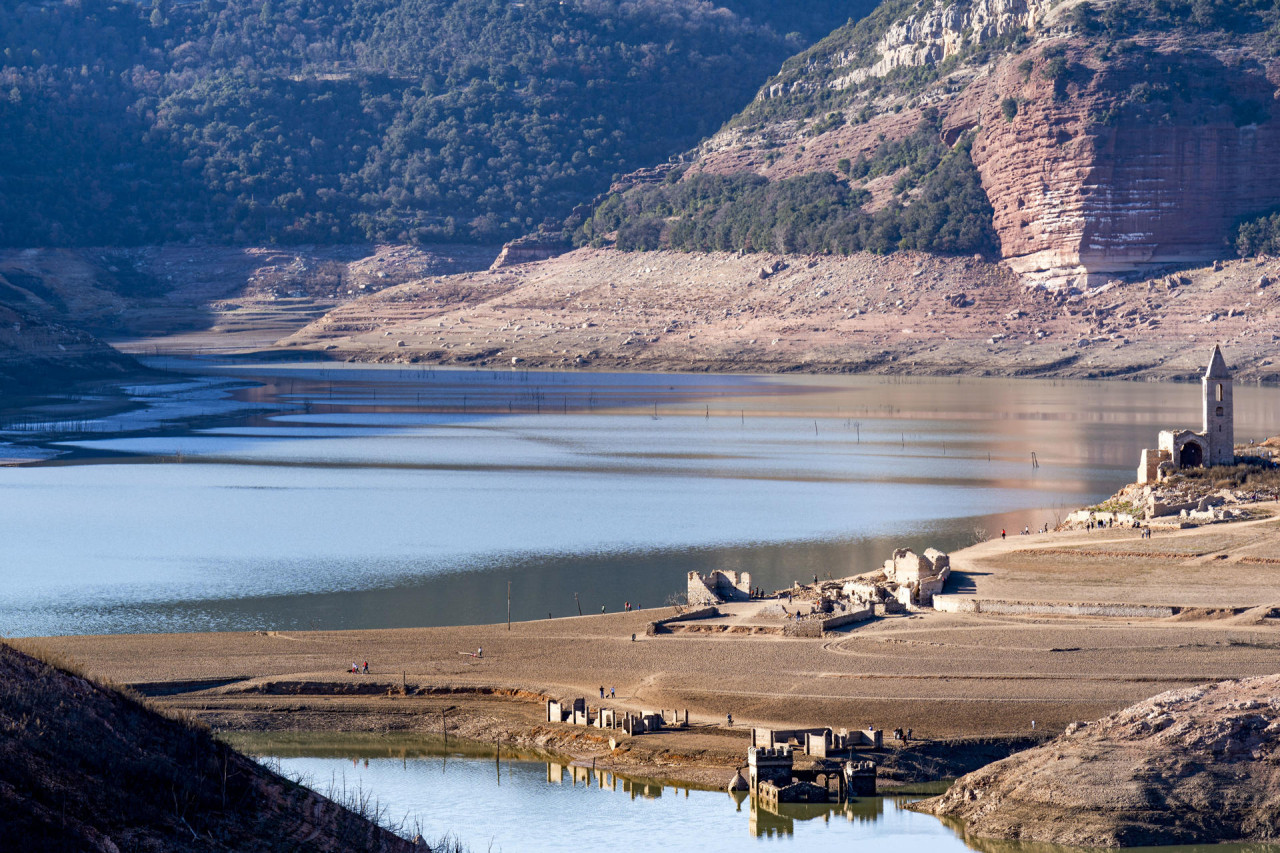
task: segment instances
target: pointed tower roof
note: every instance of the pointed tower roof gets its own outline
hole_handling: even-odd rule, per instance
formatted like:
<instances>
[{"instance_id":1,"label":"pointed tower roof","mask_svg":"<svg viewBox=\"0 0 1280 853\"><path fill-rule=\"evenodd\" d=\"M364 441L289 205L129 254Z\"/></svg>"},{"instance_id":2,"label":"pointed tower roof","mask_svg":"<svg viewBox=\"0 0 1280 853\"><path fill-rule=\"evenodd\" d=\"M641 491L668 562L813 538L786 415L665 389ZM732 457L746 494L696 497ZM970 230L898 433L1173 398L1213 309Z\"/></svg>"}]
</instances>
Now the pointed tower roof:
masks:
<instances>
[{"instance_id":1,"label":"pointed tower roof","mask_svg":"<svg viewBox=\"0 0 1280 853\"><path fill-rule=\"evenodd\" d=\"M1231 376L1220 350L1219 346L1215 345L1210 362L1203 378L1210 379L1230 379Z\"/></svg>"}]
</instances>

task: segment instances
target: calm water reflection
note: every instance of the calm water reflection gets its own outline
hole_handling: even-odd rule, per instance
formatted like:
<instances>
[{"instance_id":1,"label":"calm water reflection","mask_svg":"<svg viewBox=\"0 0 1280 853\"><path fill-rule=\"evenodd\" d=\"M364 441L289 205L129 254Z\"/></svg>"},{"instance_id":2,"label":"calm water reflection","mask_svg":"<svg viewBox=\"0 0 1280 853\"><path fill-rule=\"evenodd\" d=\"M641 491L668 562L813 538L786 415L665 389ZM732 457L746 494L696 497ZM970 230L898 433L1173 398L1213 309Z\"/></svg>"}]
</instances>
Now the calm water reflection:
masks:
<instances>
[{"instance_id":1,"label":"calm water reflection","mask_svg":"<svg viewBox=\"0 0 1280 853\"><path fill-rule=\"evenodd\" d=\"M817 574L842 575L879 564L893 547L961 547L980 529L1036 527L1131 480L1138 452L1162 426L1196 424L1198 388L1192 386L998 380L900 380L878 377L778 377L544 373L300 365L177 365L238 389L218 392L189 383L160 390L167 425L141 433L148 418L135 415L88 424L90 437L58 445L72 454L55 462L1 470L0 632L13 634L311 627L380 627L501 621L510 579L516 620L575 613L574 593L588 611L619 608L625 600L654 606L682 587L687 570L750 569L761 586L779 586ZM1280 433L1280 394L1273 388L1237 388L1238 436Z\"/></svg>"},{"instance_id":2,"label":"calm water reflection","mask_svg":"<svg viewBox=\"0 0 1280 853\"><path fill-rule=\"evenodd\" d=\"M987 853L1072 853L1073 849L1050 845L1005 843L966 838L962 826L905 810L903 798L865 798L842 806L784 805L770 812L745 797L644 781L528 755L515 757L476 745L446 747L437 739L381 739L359 735L326 745L314 736L258 736L234 738L236 745L266 757L288 775L305 778L317 790L371 795L390 820L418 826L429 841L451 831L473 851L625 849L631 851L700 850L708 853L784 845L788 851L863 849L942 853L977 850ZM1216 845L1201 847L1143 848L1171 853L1280 853L1277 845Z\"/></svg>"}]
</instances>

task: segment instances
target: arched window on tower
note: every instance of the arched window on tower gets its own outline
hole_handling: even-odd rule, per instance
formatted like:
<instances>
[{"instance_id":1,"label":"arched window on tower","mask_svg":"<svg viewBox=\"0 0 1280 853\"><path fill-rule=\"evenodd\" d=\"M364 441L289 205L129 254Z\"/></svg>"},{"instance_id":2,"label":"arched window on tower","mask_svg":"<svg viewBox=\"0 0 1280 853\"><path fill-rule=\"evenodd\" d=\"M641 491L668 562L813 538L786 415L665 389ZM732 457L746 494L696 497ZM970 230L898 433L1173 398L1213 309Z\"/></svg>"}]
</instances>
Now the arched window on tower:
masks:
<instances>
[{"instance_id":1,"label":"arched window on tower","mask_svg":"<svg viewBox=\"0 0 1280 853\"><path fill-rule=\"evenodd\" d=\"M1216 400L1220 402L1223 400L1223 386L1220 382L1216 386ZM1219 414L1221 414L1221 410L1219 410Z\"/></svg>"},{"instance_id":2,"label":"arched window on tower","mask_svg":"<svg viewBox=\"0 0 1280 853\"><path fill-rule=\"evenodd\" d=\"M1224 415L1224 407L1218 405L1215 412L1216 416L1221 417Z\"/></svg>"}]
</instances>

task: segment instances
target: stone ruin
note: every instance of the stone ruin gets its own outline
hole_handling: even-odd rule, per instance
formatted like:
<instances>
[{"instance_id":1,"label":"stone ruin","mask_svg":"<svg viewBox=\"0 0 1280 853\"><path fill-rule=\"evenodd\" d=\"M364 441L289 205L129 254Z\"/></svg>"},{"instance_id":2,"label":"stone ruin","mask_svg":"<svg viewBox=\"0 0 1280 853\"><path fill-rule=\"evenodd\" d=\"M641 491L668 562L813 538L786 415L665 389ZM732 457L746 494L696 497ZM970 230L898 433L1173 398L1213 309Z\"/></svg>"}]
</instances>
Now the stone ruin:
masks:
<instances>
[{"instance_id":1,"label":"stone ruin","mask_svg":"<svg viewBox=\"0 0 1280 853\"><path fill-rule=\"evenodd\" d=\"M750 599L752 590L750 572L744 572L715 570L704 576L695 571L688 572L687 595L688 605L692 607L705 607L733 601L746 601Z\"/></svg>"},{"instance_id":2,"label":"stone ruin","mask_svg":"<svg viewBox=\"0 0 1280 853\"><path fill-rule=\"evenodd\" d=\"M1063 529L1080 529L1089 526L1136 528L1140 526L1177 529L1218 522L1235 520L1242 517L1243 511L1239 506L1250 502L1256 496L1225 489L1206 495L1184 494L1148 485L1125 490L1139 509L1135 513L1082 509L1069 514L1062 525Z\"/></svg>"},{"instance_id":3,"label":"stone ruin","mask_svg":"<svg viewBox=\"0 0 1280 853\"><path fill-rule=\"evenodd\" d=\"M829 632L878 616L930 608L935 595L942 593L951 571L949 555L931 547L922 556L909 549L897 549L880 569L855 576L822 580L815 576L812 584L796 582L790 587L768 593L752 589L750 573L718 570L705 575L690 571L687 576L687 607L677 607L674 614L651 622L645 632L650 636L673 633L756 635L775 634L798 638L821 638Z\"/></svg>"},{"instance_id":4,"label":"stone ruin","mask_svg":"<svg viewBox=\"0 0 1280 853\"><path fill-rule=\"evenodd\" d=\"M809 768L801 769L795 766L795 751L788 745L772 747L750 747L747 752L748 777L744 782L739 772L729 786L730 790L746 790L765 807L774 808L781 803L814 803L847 802L851 797L876 796L876 765L874 761L855 757L851 752L844 760L815 759Z\"/></svg>"},{"instance_id":5,"label":"stone ruin","mask_svg":"<svg viewBox=\"0 0 1280 853\"><path fill-rule=\"evenodd\" d=\"M755 727L751 733L751 747L758 748L796 747L812 757L829 758L850 755L859 748L883 749L883 731L872 728L851 732L842 729L838 734L829 728L791 729L772 729Z\"/></svg>"},{"instance_id":6,"label":"stone ruin","mask_svg":"<svg viewBox=\"0 0 1280 853\"><path fill-rule=\"evenodd\" d=\"M950 573L949 555L930 547L923 555L917 555L910 549L896 549L891 559L885 561L883 569L887 587L899 604L908 609L931 606L933 596L942 592Z\"/></svg>"},{"instance_id":7,"label":"stone ruin","mask_svg":"<svg viewBox=\"0 0 1280 853\"><path fill-rule=\"evenodd\" d=\"M561 702L557 700L547 700L547 722L615 730L622 730L625 734L634 736L648 732L655 732L667 728L683 728L688 726L688 710L666 709L658 711L642 710L639 715L620 709L599 706L593 710L584 697L578 697L569 702Z\"/></svg>"}]
</instances>

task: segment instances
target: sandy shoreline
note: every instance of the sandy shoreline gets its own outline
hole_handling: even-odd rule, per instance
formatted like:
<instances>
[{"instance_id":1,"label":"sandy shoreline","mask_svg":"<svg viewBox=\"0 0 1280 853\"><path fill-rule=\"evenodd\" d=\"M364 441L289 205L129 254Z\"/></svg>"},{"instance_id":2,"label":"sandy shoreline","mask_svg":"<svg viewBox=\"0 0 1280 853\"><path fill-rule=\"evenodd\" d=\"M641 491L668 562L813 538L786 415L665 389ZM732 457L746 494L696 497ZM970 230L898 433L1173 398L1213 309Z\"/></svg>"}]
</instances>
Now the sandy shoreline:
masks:
<instances>
[{"instance_id":1,"label":"sandy shoreline","mask_svg":"<svg viewBox=\"0 0 1280 853\"><path fill-rule=\"evenodd\" d=\"M977 597L1042 602L1099 601L1176 604L1180 613L1170 618L1119 618L924 612L884 617L817 640L734 634L644 636L649 621L668 615L669 608L498 625L376 630L53 637L28 641L82 662L89 673L133 687L165 706L190 711L221 731L304 731L442 734L441 711L451 736L546 749L624 772L719 786L744 758L748 725L907 728L933 745L917 755L887 754L882 762L910 780L954 774L973 744L1034 736L1056 733L1075 720L1095 719L1171 687L1275 672L1280 639L1280 566L1250 556L1272 550L1280 539L1280 506L1262 503L1256 520L1206 526L1140 540L1138 530L1069 531L989 541L952 555L955 572L947 590ZM629 710L687 708L692 724L687 731L618 738L617 750L608 748L610 732L545 722L545 698L575 698ZM352 660L371 662L368 676L344 672ZM617 700L599 701L599 687L616 688ZM463 654L483 646L483 659Z\"/></svg>"}]
</instances>

